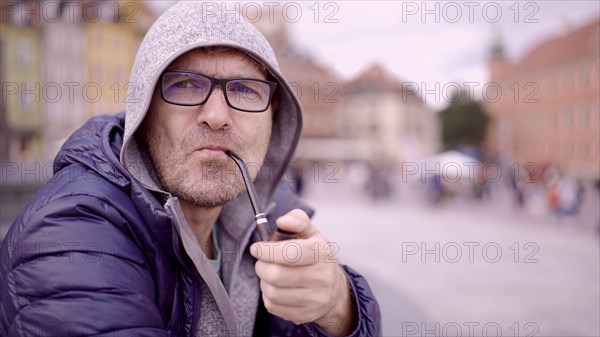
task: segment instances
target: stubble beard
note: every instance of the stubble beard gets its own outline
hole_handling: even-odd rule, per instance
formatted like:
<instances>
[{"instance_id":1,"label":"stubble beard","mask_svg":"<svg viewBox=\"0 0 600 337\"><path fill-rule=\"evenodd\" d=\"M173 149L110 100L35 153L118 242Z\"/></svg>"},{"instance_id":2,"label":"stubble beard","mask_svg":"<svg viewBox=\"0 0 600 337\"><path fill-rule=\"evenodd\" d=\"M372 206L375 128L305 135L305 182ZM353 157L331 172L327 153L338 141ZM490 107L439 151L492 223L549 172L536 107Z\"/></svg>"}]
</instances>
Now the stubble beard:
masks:
<instances>
[{"instance_id":1,"label":"stubble beard","mask_svg":"<svg viewBox=\"0 0 600 337\"><path fill-rule=\"evenodd\" d=\"M196 144L207 144L206 140L229 138L221 134L207 135L185 136L181 144L173 144L173 149L169 146L166 138L161 135L160 129L150 127L142 132L147 136L144 142L147 147L160 183L163 189L178 198L199 207L210 208L221 206L239 196L245 189L241 174L232 159L220 160L212 160L208 159L198 160L189 150ZM229 140L229 144L236 143ZM198 163L196 167L191 166Z\"/></svg>"},{"instance_id":2,"label":"stubble beard","mask_svg":"<svg viewBox=\"0 0 600 337\"><path fill-rule=\"evenodd\" d=\"M242 181L236 177L238 176L237 168L228 166L227 163L212 160L202 161L198 169L201 173L199 177L197 172L192 173L184 161L171 161L172 165L164 166L165 162L156 165L157 173L160 182L165 190L185 201L199 207L210 208L221 206L239 196L244 190Z\"/></svg>"}]
</instances>

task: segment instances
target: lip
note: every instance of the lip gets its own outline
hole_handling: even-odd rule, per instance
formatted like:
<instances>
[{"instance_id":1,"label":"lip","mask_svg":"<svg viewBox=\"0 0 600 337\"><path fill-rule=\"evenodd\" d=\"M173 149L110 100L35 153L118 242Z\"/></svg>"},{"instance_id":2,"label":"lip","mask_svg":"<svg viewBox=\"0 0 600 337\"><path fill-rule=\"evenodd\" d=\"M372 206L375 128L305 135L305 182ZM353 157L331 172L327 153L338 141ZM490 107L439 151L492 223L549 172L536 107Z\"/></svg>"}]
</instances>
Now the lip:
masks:
<instances>
[{"instance_id":1,"label":"lip","mask_svg":"<svg viewBox=\"0 0 600 337\"><path fill-rule=\"evenodd\" d=\"M196 151L205 156L207 156L213 159L225 159L229 157L224 153L229 150L228 149L224 147L216 146L207 146L199 148Z\"/></svg>"}]
</instances>

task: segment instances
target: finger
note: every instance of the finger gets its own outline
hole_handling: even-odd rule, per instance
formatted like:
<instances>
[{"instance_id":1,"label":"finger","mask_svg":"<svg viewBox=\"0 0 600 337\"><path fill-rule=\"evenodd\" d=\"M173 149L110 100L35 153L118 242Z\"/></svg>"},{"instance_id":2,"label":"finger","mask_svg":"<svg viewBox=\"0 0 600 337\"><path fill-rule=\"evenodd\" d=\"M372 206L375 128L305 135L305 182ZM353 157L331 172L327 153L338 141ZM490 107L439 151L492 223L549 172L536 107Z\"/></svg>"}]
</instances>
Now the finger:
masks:
<instances>
[{"instance_id":1,"label":"finger","mask_svg":"<svg viewBox=\"0 0 600 337\"><path fill-rule=\"evenodd\" d=\"M307 306L311 301L311 295L308 289L298 288L283 288L275 286L265 281L261 281L260 284L261 291L264 297L269 299L272 303L280 306L284 306L296 308L301 308Z\"/></svg>"},{"instance_id":2,"label":"finger","mask_svg":"<svg viewBox=\"0 0 600 337\"><path fill-rule=\"evenodd\" d=\"M307 271L311 271L305 267L293 267L261 261L257 261L255 268L256 273L259 278L272 285L281 288L303 288L307 286L306 277Z\"/></svg>"},{"instance_id":3,"label":"finger","mask_svg":"<svg viewBox=\"0 0 600 337\"><path fill-rule=\"evenodd\" d=\"M335 279L339 278L339 265L317 265L297 267L292 267L258 261L255 266L256 273L260 280L267 282L272 285L281 288L329 288Z\"/></svg>"},{"instance_id":4,"label":"finger","mask_svg":"<svg viewBox=\"0 0 600 337\"><path fill-rule=\"evenodd\" d=\"M318 232L318 229L314 226L309 217L303 210L299 209L294 209L289 212L283 216L278 218L276 222L277 227L285 231L295 233L298 235L298 238L307 238L313 235Z\"/></svg>"},{"instance_id":5,"label":"finger","mask_svg":"<svg viewBox=\"0 0 600 337\"><path fill-rule=\"evenodd\" d=\"M311 322L315 320L322 315L321 308L312 306L312 305L300 307L294 306L280 305L273 302L267 297L263 293L263 302L268 312L272 314L290 321L296 324Z\"/></svg>"},{"instance_id":6,"label":"finger","mask_svg":"<svg viewBox=\"0 0 600 337\"><path fill-rule=\"evenodd\" d=\"M289 271L284 270L291 268L282 265L264 262L259 260L255 265L255 271L260 280L264 280L270 284L279 287L295 287L300 285L288 276Z\"/></svg>"},{"instance_id":7,"label":"finger","mask_svg":"<svg viewBox=\"0 0 600 337\"><path fill-rule=\"evenodd\" d=\"M335 263L338 261L328 258L335 254L331 251L335 248L334 244L327 242L325 237L320 234L308 239L302 239L288 240L273 242L269 241L255 242L250 248L251 255L257 259L265 262L295 267L307 266L321 262L330 262Z\"/></svg>"}]
</instances>

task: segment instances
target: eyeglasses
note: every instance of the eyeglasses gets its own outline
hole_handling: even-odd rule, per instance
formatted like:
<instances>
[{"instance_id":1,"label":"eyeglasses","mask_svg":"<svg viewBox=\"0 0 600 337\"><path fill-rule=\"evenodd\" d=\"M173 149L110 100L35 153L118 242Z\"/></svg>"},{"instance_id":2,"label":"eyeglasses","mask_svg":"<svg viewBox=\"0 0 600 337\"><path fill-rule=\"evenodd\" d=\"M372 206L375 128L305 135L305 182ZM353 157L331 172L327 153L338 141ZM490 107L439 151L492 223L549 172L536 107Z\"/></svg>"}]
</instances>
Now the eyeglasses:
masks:
<instances>
[{"instance_id":1,"label":"eyeglasses","mask_svg":"<svg viewBox=\"0 0 600 337\"><path fill-rule=\"evenodd\" d=\"M223 90L225 99L228 105L237 110L248 112L262 112L268 109L277 84L273 82L258 79L244 78L220 79L189 71L172 70L168 70L161 75L160 82L161 95L164 101L172 104L184 106L197 106L206 103L216 85L220 85Z\"/></svg>"}]
</instances>

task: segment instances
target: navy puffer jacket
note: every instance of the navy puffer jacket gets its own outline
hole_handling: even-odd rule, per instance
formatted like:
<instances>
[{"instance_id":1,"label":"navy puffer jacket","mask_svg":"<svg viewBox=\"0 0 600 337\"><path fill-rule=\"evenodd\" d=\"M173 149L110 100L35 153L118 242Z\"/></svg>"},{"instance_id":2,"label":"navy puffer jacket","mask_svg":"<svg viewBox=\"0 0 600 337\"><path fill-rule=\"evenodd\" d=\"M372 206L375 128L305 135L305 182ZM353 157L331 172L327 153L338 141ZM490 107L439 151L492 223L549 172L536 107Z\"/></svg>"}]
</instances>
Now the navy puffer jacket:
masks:
<instances>
[{"instance_id":1,"label":"navy puffer jacket","mask_svg":"<svg viewBox=\"0 0 600 337\"><path fill-rule=\"evenodd\" d=\"M36 193L12 225L1 247L0 288L0 336L194 336L202 303L199 279L183 249L171 218L159 201L124 169L118 159L123 133L123 115L94 117L66 142L54 162L54 177ZM380 336L380 315L377 303L366 281L350 268L344 267L353 287L360 323L353 336ZM272 336L327 336L314 324L296 325L269 314L260 303L254 330L239 335ZM294 208L303 206L284 183L280 185L274 198L279 201L269 220L272 225L275 218ZM255 233L248 245L258 239Z\"/></svg>"}]
</instances>

